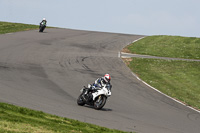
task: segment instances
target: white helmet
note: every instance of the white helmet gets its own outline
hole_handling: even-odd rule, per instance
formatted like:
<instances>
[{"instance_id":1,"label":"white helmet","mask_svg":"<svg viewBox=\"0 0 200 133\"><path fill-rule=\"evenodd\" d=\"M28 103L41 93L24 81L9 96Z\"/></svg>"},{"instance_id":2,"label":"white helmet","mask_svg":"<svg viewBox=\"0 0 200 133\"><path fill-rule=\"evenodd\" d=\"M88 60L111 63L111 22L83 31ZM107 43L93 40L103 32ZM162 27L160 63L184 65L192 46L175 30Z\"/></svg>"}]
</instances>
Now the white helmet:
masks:
<instances>
[{"instance_id":1,"label":"white helmet","mask_svg":"<svg viewBox=\"0 0 200 133\"><path fill-rule=\"evenodd\" d=\"M109 83L111 79L110 74L105 74L104 79L105 82L108 83Z\"/></svg>"},{"instance_id":2,"label":"white helmet","mask_svg":"<svg viewBox=\"0 0 200 133\"><path fill-rule=\"evenodd\" d=\"M46 20L44 17L43 20Z\"/></svg>"}]
</instances>

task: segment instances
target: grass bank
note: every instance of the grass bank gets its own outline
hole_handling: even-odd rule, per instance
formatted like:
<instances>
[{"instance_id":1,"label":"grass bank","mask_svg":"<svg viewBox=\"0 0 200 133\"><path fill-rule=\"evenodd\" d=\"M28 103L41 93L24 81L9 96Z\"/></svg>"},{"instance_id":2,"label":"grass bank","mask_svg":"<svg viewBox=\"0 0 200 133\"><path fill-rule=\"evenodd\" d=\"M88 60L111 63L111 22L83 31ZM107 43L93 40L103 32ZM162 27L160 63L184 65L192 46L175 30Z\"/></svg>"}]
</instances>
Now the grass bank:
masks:
<instances>
[{"instance_id":1,"label":"grass bank","mask_svg":"<svg viewBox=\"0 0 200 133\"><path fill-rule=\"evenodd\" d=\"M11 105L4 103L0 103L0 132L5 133L3 132L10 133L18 133L25 132L29 133L34 132L40 133L38 132L47 133L55 133L53 132L62 133L124 133L124 132L116 130L114 130L90 124L85 123L70 119L66 118L59 117L54 115L47 114L40 111L36 111L16 106Z\"/></svg>"},{"instance_id":2,"label":"grass bank","mask_svg":"<svg viewBox=\"0 0 200 133\"><path fill-rule=\"evenodd\" d=\"M174 61L170 60L152 59L133 58L125 61L133 72L137 74L140 78L152 86L164 93L187 104L188 105L200 110L200 62L186 61ZM126 47L129 52L133 53L158 56L163 57L173 57L178 58L195 59L199 59L200 55L200 38L171 36L149 36L137 42Z\"/></svg>"},{"instance_id":3,"label":"grass bank","mask_svg":"<svg viewBox=\"0 0 200 133\"><path fill-rule=\"evenodd\" d=\"M185 103L190 106L192 106L198 109L200 109L200 62L175 61L165 60L154 59L132 58L132 59L128 64L132 71L138 75L141 79L162 92Z\"/></svg>"},{"instance_id":4,"label":"grass bank","mask_svg":"<svg viewBox=\"0 0 200 133\"><path fill-rule=\"evenodd\" d=\"M200 59L200 38L189 37L171 36L148 36L128 46L127 47L127 48L131 53L140 54L150 55L164 57L182 58L189 59Z\"/></svg>"},{"instance_id":5,"label":"grass bank","mask_svg":"<svg viewBox=\"0 0 200 133\"><path fill-rule=\"evenodd\" d=\"M10 33L13 32L24 31L36 29L39 29L39 25L34 25L26 24L16 23L4 22L0 22L0 34Z\"/></svg>"}]
</instances>

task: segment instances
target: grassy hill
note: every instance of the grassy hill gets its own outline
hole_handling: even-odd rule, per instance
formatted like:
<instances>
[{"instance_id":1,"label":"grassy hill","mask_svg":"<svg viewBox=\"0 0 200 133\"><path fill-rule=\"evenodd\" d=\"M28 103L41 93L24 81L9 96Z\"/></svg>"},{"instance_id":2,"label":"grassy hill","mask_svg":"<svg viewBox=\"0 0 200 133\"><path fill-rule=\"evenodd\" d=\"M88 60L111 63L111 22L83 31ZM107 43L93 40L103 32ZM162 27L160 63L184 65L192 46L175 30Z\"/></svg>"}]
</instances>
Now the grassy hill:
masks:
<instances>
[{"instance_id":1,"label":"grassy hill","mask_svg":"<svg viewBox=\"0 0 200 133\"><path fill-rule=\"evenodd\" d=\"M190 61L177 61L157 59L132 58L131 60L125 60L125 61L132 71L137 74L140 78L152 86L164 93L170 96L183 102L184 103L197 109L200 109L200 62ZM149 36L134 43L129 45L125 49L131 53L150 55L164 57L182 58L191 59L200 59L200 38L189 37L169 36Z\"/></svg>"},{"instance_id":2,"label":"grassy hill","mask_svg":"<svg viewBox=\"0 0 200 133\"><path fill-rule=\"evenodd\" d=\"M17 23L3 22L0 21L0 34L10 33L13 32L24 31L28 30L39 29L39 25L35 25L25 24Z\"/></svg>"},{"instance_id":3,"label":"grassy hill","mask_svg":"<svg viewBox=\"0 0 200 133\"><path fill-rule=\"evenodd\" d=\"M20 132L27 133L32 133L30 132L39 133L55 133L53 132L62 133L124 133L124 132L116 130L114 130L90 124L85 123L70 119L48 114L40 111L36 111L16 106L7 104L5 103L0 103L0 132L3 133L22 133Z\"/></svg>"},{"instance_id":4,"label":"grassy hill","mask_svg":"<svg viewBox=\"0 0 200 133\"><path fill-rule=\"evenodd\" d=\"M138 41L133 44L128 46L128 51L129 49L131 53L142 54L157 56L164 57L184 58L187 59L200 59L200 38L190 37L172 36L150 36L143 38L144 39Z\"/></svg>"}]
</instances>

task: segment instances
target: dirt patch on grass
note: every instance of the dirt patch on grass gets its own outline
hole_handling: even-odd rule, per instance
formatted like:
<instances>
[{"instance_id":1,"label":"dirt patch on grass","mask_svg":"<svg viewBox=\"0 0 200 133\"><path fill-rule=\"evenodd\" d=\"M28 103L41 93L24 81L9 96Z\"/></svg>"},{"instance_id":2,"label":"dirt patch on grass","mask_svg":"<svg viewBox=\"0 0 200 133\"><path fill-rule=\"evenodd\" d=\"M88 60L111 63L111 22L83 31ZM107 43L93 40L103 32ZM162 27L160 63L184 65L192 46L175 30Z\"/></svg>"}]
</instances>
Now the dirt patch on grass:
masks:
<instances>
[{"instance_id":1,"label":"dirt patch on grass","mask_svg":"<svg viewBox=\"0 0 200 133\"><path fill-rule=\"evenodd\" d=\"M132 58L122 58L123 62L128 66L132 60Z\"/></svg>"},{"instance_id":2,"label":"dirt patch on grass","mask_svg":"<svg viewBox=\"0 0 200 133\"><path fill-rule=\"evenodd\" d=\"M129 49L126 47L124 48L123 48L121 52L127 53L131 53Z\"/></svg>"}]
</instances>

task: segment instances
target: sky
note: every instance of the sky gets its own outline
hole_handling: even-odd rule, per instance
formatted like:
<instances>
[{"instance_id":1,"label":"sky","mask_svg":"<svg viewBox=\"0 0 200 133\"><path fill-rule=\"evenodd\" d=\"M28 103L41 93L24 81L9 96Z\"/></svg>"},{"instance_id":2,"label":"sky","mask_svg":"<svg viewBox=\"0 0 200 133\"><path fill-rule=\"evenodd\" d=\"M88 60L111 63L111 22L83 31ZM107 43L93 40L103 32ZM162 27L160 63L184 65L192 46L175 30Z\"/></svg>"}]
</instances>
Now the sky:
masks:
<instances>
[{"instance_id":1,"label":"sky","mask_svg":"<svg viewBox=\"0 0 200 133\"><path fill-rule=\"evenodd\" d=\"M39 25L43 17L47 19L47 25L57 27L73 29L107 32L120 33L130 34L149 35L172 35L192 37L200 37L200 0L0 0L0 21L13 22Z\"/></svg>"}]
</instances>

